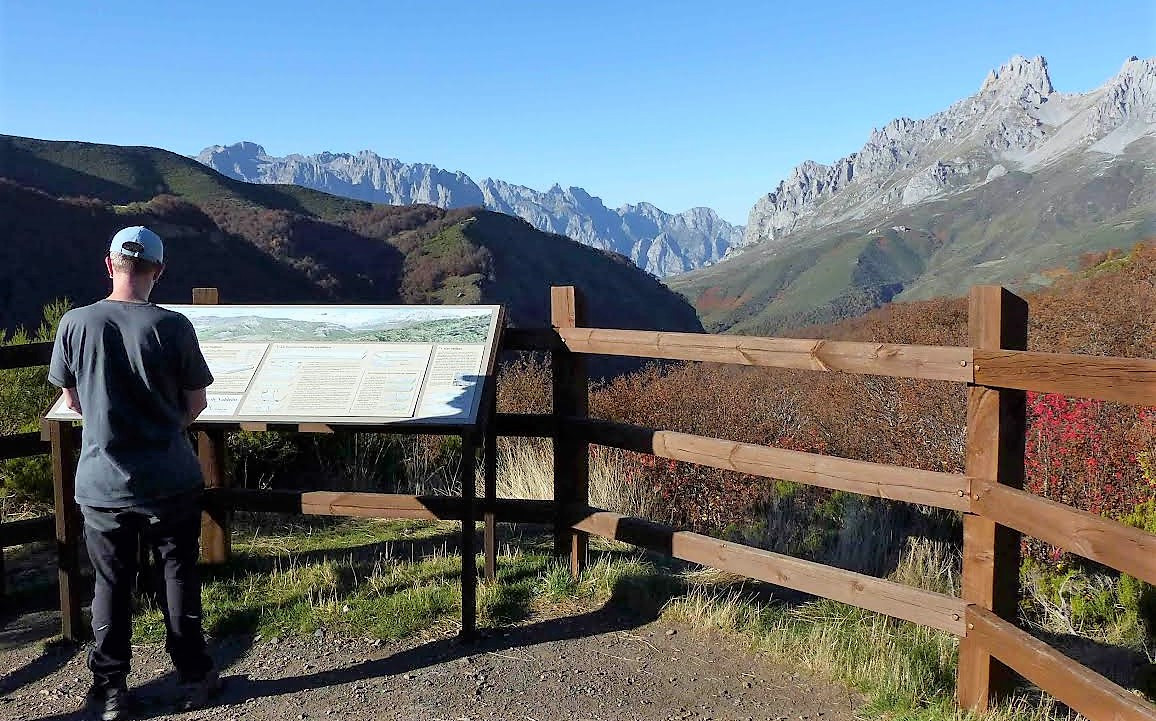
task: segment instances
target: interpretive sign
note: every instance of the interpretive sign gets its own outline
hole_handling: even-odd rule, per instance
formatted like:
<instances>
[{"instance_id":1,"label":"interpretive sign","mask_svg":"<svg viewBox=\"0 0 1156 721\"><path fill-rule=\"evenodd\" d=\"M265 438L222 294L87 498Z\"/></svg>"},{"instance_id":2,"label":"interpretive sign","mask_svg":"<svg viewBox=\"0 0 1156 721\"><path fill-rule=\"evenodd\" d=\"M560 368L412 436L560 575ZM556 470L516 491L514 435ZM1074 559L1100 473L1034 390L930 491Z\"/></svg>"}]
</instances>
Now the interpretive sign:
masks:
<instances>
[{"instance_id":1,"label":"interpretive sign","mask_svg":"<svg viewBox=\"0 0 1156 721\"><path fill-rule=\"evenodd\" d=\"M317 306L253 305L165 305L189 317L216 382L208 388L208 407L199 422L264 422L470 424L476 419L484 377L490 364L502 315L500 306ZM55 421L79 418L59 400L46 417Z\"/></svg>"}]
</instances>

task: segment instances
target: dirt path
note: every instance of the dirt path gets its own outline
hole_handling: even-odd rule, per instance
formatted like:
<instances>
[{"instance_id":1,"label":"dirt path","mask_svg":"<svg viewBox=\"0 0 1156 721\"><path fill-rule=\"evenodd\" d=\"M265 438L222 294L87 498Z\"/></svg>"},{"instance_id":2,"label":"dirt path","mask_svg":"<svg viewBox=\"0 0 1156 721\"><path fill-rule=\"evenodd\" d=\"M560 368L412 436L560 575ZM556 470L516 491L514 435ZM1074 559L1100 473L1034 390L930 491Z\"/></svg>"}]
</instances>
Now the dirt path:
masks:
<instances>
[{"instance_id":1,"label":"dirt path","mask_svg":"<svg viewBox=\"0 0 1156 721\"><path fill-rule=\"evenodd\" d=\"M136 646L131 684L138 694L140 718L254 720L309 719L450 721L500 719L527 721L600 721L638 719L752 719L776 721L840 721L851 719L862 700L848 691L777 667L727 640L657 622L634 619L618 611L602 609L569 617L538 621L500 631L468 647L449 637L386 642L318 634L306 638L260 639L233 637L214 641L212 649L227 682L217 707L183 715L170 712L177 689L162 647ZM72 648L27 643L0 652L0 718L16 721L57 721L86 718L76 710L89 681L82 654Z\"/></svg>"}]
</instances>

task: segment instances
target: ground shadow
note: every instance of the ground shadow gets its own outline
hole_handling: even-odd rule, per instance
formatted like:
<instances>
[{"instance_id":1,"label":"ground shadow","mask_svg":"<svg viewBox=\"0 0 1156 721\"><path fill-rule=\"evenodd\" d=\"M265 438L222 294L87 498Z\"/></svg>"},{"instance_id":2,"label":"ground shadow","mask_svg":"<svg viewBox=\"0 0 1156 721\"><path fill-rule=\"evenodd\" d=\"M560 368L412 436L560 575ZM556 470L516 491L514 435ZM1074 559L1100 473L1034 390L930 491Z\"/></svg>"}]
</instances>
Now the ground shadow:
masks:
<instances>
[{"instance_id":1,"label":"ground shadow","mask_svg":"<svg viewBox=\"0 0 1156 721\"><path fill-rule=\"evenodd\" d=\"M569 617L552 619L504 629L500 633L483 631L474 642L464 642L456 638L439 639L400 651L385 658L367 661L353 666L275 679L253 679L245 675L228 675L217 705L236 705L253 698L275 697L374 678L402 675L417 670L475 655L634 629L656 620L660 604L639 602L630 583L616 584L609 602L596 610ZM156 718L172 712L172 699L176 698L177 688L171 675L151 680L134 690L140 702L136 718ZM251 639L232 637L215 646L213 655L219 666L225 670L248 650ZM62 721L85 718L80 711L42 717L35 721Z\"/></svg>"},{"instance_id":2,"label":"ground shadow","mask_svg":"<svg viewBox=\"0 0 1156 721\"><path fill-rule=\"evenodd\" d=\"M1115 683L1128 688L1133 687L1145 668L1152 665L1146 655L1140 651L1119 646L1111 645L1076 635L1054 633L1032 629L1026 629L1033 635L1075 661L1104 676Z\"/></svg>"}]
</instances>

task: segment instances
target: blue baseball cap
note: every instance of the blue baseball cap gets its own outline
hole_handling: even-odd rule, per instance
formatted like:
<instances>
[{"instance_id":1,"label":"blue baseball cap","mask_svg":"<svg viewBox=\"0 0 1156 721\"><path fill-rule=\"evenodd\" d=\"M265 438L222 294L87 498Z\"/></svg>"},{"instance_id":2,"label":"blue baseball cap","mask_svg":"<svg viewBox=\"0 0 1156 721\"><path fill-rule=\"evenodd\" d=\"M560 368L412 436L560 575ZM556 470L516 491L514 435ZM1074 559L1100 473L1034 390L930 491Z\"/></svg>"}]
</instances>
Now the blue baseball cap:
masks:
<instances>
[{"instance_id":1,"label":"blue baseball cap","mask_svg":"<svg viewBox=\"0 0 1156 721\"><path fill-rule=\"evenodd\" d=\"M163 263L164 249L162 239L154 232L143 226L134 226L120 230L113 237L110 245L109 254L118 253L126 256L138 258L159 264Z\"/></svg>"}]
</instances>

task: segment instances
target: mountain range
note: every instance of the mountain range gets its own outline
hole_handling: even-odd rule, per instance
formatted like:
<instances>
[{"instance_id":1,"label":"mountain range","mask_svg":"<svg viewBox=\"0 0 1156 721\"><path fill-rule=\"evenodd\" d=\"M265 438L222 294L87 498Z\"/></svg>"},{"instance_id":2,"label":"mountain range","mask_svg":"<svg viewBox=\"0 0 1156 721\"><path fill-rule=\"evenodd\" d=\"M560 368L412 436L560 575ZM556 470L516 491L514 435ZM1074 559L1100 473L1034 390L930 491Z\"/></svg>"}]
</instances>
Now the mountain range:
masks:
<instances>
[{"instance_id":1,"label":"mountain range","mask_svg":"<svg viewBox=\"0 0 1156 721\"><path fill-rule=\"evenodd\" d=\"M786 328L850 317L887 301L963 295L971 284L999 282L1029 289L1049 284L1045 269L1073 264L1081 253L1123 247L1156 233L1156 59L1128 58L1117 74L1100 87L1085 93L1056 92L1044 57L1017 57L987 75L976 93L925 119L899 118L872 132L862 149L829 165L806 161L753 206L739 252L713 266L669 279L669 284L692 300L708 328L767 334Z\"/></svg>"},{"instance_id":2,"label":"mountain range","mask_svg":"<svg viewBox=\"0 0 1156 721\"><path fill-rule=\"evenodd\" d=\"M128 225L148 225L165 238L167 269L153 294L158 303L187 303L193 287L216 286L225 303L502 304L512 325L541 327L549 325L549 287L574 284L585 291L590 322L605 327L701 331L701 325L689 304L625 257L535 229L524 220L475 207L448 210L428 205L388 206L341 198L302 187L250 184L228 178L187 157L156 148L42 140L0 135L0 330L36 326L42 306L63 295L79 306L108 294L101 260L113 232Z\"/></svg>"},{"instance_id":3,"label":"mountain range","mask_svg":"<svg viewBox=\"0 0 1156 721\"><path fill-rule=\"evenodd\" d=\"M196 156L200 162L234 179L256 183L294 184L345 197L392 205L429 204L445 208L477 206L525 219L541 231L564 235L587 245L620 253L660 278L712 264L724 257L728 250L742 241L744 228L726 222L710 208L700 207L672 215L648 203L629 204L612 210L582 188L556 185L544 191L489 178L476 182L462 172L447 171L426 163L406 163L365 150L355 154L326 152L312 155L269 156L263 147L250 141L226 146L217 145L206 148Z\"/></svg>"}]
</instances>

